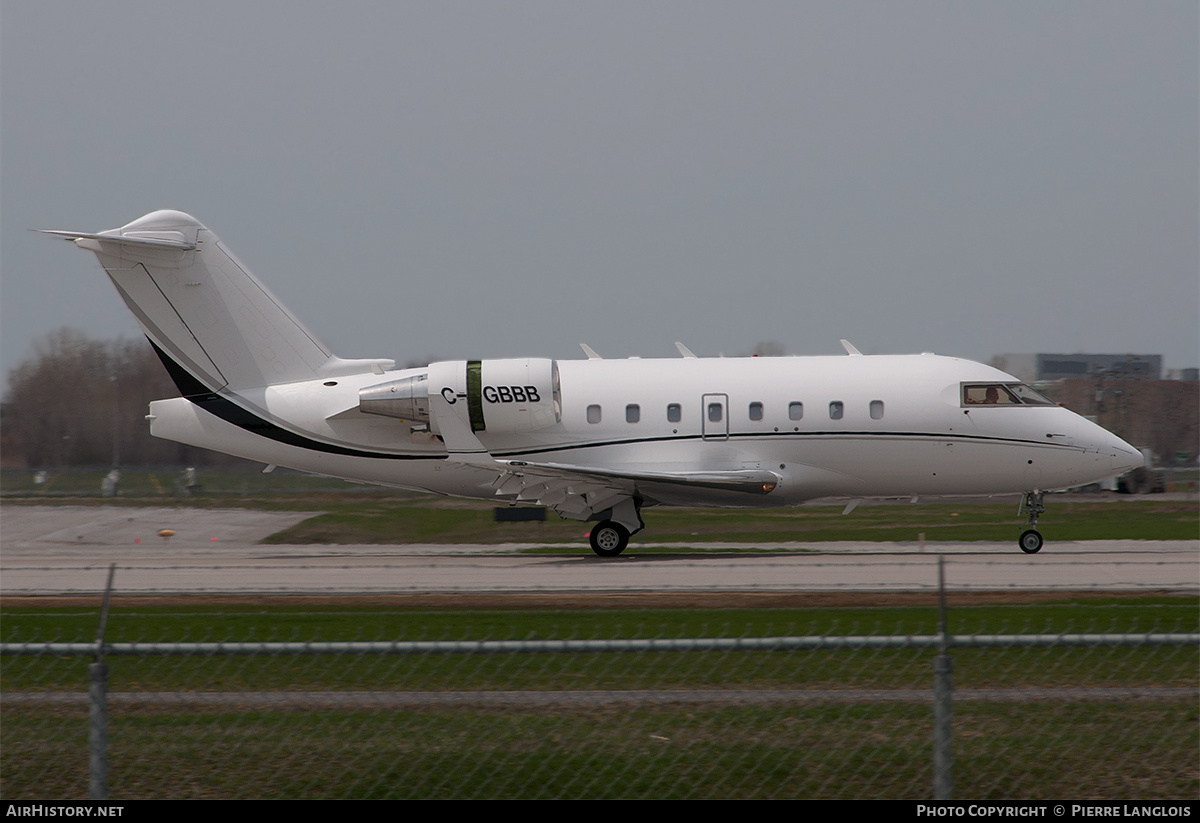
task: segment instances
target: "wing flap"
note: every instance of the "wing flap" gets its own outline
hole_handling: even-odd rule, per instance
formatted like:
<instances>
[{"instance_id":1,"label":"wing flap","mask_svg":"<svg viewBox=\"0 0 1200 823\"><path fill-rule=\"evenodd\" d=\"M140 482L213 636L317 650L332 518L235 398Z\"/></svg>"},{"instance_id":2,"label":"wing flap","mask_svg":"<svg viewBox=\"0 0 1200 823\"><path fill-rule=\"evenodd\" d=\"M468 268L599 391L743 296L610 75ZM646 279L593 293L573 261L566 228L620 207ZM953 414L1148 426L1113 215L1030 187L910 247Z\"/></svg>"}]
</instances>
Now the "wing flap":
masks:
<instances>
[{"instance_id":1,"label":"wing flap","mask_svg":"<svg viewBox=\"0 0 1200 823\"><path fill-rule=\"evenodd\" d=\"M598 482L621 483L654 483L764 495L773 491L783 479L777 474L768 470L754 469L677 472L655 472L638 470L616 469L548 463L531 463L523 461L501 461L501 465L509 472L540 477L552 477L588 479Z\"/></svg>"},{"instance_id":2,"label":"wing flap","mask_svg":"<svg viewBox=\"0 0 1200 823\"><path fill-rule=\"evenodd\" d=\"M552 508L562 517L573 519L586 519L636 497L652 498L653 494L646 495L640 487L666 486L694 490L701 489L742 492L755 495L770 494L779 484L782 478L773 472L755 469L719 471L659 472L614 469L547 463L531 463L524 461L495 461L494 467L499 473L492 483L496 496L519 502L535 503Z\"/></svg>"}]
</instances>

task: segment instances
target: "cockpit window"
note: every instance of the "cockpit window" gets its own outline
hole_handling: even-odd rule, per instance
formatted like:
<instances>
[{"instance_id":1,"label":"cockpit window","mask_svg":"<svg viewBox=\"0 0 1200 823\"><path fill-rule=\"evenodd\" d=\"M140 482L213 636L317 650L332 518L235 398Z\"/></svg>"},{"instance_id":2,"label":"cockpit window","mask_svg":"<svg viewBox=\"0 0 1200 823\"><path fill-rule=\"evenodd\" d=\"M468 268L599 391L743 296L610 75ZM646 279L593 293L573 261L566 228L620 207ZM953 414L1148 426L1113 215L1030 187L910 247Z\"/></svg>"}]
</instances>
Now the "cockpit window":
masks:
<instances>
[{"instance_id":1,"label":"cockpit window","mask_svg":"<svg viewBox=\"0 0 1200 823\"><path fill-rule=\"evenodd\" d=\"M1020 405L1020 400L1004 384L976 384L963 386L963 404L968 406L975 405Z\"/></svg>"},{"instance_id":2,"label":"cockpit window","mask_svg":"<svg viewBox=\"0 0 1200 823\"><path fill-rule=\"evenodd\" d=\"M1016 383L1008 384L993 383L989 384L962 384L962 405L969 406L1055 405L1027 385Z\"/></svg>"},{"instance_id":3,"label":"cockpit window","mask_svg":"<svg viewBox=\"0 0 1200 823\"><path fill-rule=\"evenodd\" d=\"M1027 405L1056 405L1056 404L1027 385L1021 384L1013 384L1008 387L1021 399L1022 404Z\"/></svg>"}]
</instances>

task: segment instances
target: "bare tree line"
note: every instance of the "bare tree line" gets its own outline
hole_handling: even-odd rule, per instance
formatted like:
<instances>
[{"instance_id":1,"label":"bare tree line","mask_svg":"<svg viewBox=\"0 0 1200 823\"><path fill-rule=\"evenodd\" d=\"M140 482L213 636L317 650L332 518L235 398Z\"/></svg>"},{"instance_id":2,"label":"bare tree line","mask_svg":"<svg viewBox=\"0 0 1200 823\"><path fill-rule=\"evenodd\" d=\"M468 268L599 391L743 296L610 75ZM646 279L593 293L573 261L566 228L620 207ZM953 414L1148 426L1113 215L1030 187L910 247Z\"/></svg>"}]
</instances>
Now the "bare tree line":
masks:
<instances>
[{"instance_id":1,"label":"bare tree line","mask_svg":"<svg viewBox=\"0 0 1200 823\"><path fill-rule=\"evenodd\" d=\"M91 340L78 330L63 327L35 343L33 355L10 372L4 401L0 444L5 465L24 465L31 468L81 466L211 465L241 462L231 458L151 436L146 418L149 401L177 396L179 392L146 339Z\"/></svg>"}]
</instances>

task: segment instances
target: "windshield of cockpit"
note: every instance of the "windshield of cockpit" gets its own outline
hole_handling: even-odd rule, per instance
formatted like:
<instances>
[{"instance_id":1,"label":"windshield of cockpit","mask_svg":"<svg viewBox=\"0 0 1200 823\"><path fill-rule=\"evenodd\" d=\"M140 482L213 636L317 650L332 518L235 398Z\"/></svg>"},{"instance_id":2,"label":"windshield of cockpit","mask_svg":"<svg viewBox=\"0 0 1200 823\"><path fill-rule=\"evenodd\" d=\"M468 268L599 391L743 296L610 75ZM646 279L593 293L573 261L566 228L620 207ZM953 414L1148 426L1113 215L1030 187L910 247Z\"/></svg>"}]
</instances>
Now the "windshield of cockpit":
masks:
<instances>
[{"instance_id":1,"label":"windshield of cockpit","mask_svg":"<svg viewBox=\"0 0 1200 823\"><path fill-rule=\"evenodd\" d=\"M1025 384L1019 383L963 383L961 396L963 406L1051 406L1055 404Z\"/></svg>"}]
</instances>

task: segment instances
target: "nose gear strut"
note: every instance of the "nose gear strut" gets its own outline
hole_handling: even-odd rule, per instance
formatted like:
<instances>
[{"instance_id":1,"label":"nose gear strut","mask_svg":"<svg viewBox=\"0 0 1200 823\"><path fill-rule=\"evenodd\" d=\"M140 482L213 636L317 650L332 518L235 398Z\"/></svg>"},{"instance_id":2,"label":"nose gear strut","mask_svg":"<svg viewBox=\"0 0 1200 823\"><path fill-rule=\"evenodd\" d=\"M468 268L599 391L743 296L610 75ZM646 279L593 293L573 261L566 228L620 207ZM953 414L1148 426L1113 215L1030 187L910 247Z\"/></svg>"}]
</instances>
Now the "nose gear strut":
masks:
<instances>
[{"instance_id":1,"label":"nose gear strut","mask_svg":"<svg viewBox=\"0 0 1200 823\"><path fill-rule=\"evenodd\" d=\"M1040 491L1031 491L1024 494L1019 510L1019 515L1022 511L1027 514L1026 523L1030 527L1021 533L1019 540L1019 546L1024 553L1031 554L1037 553L1042 548L1043 538L1036 528L1039 516L1045 511L1044 498L1044 493Z\"/></svg>"}]
</instances>

